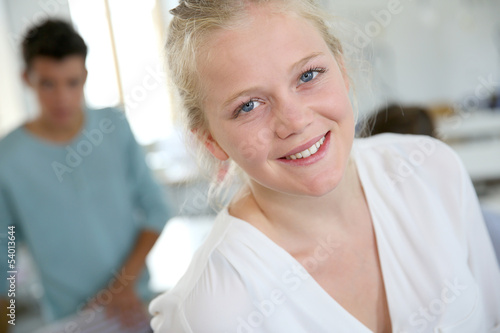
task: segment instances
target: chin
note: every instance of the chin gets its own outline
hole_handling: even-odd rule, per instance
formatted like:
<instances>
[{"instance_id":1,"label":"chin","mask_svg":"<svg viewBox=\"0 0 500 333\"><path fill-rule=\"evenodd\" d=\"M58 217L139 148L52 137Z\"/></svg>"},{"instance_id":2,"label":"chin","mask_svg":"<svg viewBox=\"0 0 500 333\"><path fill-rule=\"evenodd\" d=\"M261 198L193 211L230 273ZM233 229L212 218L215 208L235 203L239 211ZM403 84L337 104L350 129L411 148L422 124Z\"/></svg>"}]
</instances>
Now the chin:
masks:
<instances>
[{"instance_id":1,"label":"chin","mask_svg":"<svg viewBox=\"0 0 500 333\"><path fill-rule=\"evenodd\" d=\"M59 112L61 113L53 114L51 117L54 123L56 123L60 125L66 125L71 124L74 120L76 116L75 113L71 112Z\"/></svg>"},{"instance_id":2,"label":"chin","mask_svg":"<svg viewBox=\"0 0 500 333\"><path fill-rule=\"evenodd\" d=\"M336 189L340 183L341 181L341 176L340 179L334 179L324 180L321 182L317 182L319 183L309 187L308 186L308 191L307 195L309 196L316 197L322 197L330 193Z\"/></svg>"},{"instance_id":3,"label":"chin","mask_svg":"<svg viewBox=\"0 0 500 333\"><path fill-rule=\"evenodd\" d=\"M315 179L302 184L299 186L293 186L292 188L282 189L281 192L293 195L301 196L314 197L320 198L330 193L336 189L342 181L343 177L343 172L339 171L331 174L329 178L323 177L319 177Z\"/></svg>"}]
</instances>

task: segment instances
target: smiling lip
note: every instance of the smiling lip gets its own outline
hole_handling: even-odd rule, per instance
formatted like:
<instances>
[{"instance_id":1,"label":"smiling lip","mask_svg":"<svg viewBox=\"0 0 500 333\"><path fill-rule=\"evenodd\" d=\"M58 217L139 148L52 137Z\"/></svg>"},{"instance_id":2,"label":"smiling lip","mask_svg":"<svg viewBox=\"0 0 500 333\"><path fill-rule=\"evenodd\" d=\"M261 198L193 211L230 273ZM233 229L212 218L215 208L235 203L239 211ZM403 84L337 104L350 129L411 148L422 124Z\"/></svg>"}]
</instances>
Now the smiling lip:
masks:
<instances>
[{"instance_id":1,"label":"smiling lip","mask_svg":"<svg viewBox=\"0 0 500 333\"><path fill-rule=\"evenodd\" d=\"M312 165L318 162L326 157L328 153L330 144L331 137L331 133L329 130L324 137L323 143L320 146L315 153L307 157L298 158L294 159L287 159L287 157L277 159L277 161L286 165L290 167L304 167ZM320 136L318 140L322 140ZM300 148L303 146L299 147ZM291 155L286 155L289 156Z\"/></svg>"},{"instance_id":2,"label":"smiling lip","mask_svg":"<svg viewBox=\"0 0 500 333\"><path fill-rule=\"evenodd\" d=\"M328 134L328 132L324 134L316 137L301 145L295 148L287 153L283 156L282 155L281 159L286 159L287 156L294 155L305 150L309 148L314 144L324 137Z\"/></svg>"}]
</instances>

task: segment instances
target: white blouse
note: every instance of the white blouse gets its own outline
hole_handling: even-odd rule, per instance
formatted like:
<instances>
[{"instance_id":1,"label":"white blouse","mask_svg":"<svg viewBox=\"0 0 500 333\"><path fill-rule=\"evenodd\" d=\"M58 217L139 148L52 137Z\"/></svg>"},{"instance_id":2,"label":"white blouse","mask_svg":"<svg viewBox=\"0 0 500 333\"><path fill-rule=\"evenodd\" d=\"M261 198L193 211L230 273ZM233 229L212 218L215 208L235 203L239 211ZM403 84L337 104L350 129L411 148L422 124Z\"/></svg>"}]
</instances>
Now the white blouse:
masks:
<instances>
[{"instance_id":1,"label":"white blouse","mask_svg":"<svg viewBox=\"0 0 500 333\"><path fill-rule=\"evenodd\" d=\"M365 139L356 139L352 151L372 217L392 324L393 332L445 332L462 333L500 332L500 272L472 184L458 157L451 149L439 141L423 136L384 134ZM331 244L328 237L318 241L318 248L314 256L301 263L249 223L229 215L227 209L220 211L210 235L196 253L190 266L180 282L171 291L160 296L151 303L150 310L154 317L151 324L155 332L232 333L322 333L327 332L366 333L371 331L335 301L308 273L304 266L317 264L326 255L335 255L335 244Z\"/></svg>"}]
</instances>

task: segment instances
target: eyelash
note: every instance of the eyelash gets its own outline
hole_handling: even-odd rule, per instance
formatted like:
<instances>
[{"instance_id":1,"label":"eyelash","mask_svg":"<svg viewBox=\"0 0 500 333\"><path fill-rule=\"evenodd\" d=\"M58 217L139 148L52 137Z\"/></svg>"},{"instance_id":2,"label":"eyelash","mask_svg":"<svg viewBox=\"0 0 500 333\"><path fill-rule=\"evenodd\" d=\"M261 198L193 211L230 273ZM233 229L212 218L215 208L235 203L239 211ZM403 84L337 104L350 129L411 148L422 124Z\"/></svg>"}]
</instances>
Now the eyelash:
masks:
<instances>
[{"instance_id":1,"label":"eyelash","mask_svg":"<svg viewBox=\"0 0 500 333\"><path fill-rule=\"evenodd\" d=\"M301 73L299 77L299 80L305 74L309 72L318 72L318 74L321 74L327 72L327 69L323 67L312 67L307 70Z\"/></svg>"},{"instance_id":2,"label":"eyelash","mask_svg":"<svg viewBox=\"0 0 500 333\"><path fill-rule=\"evenodd\" d=\"M239 106L234 110L233 114L233 118L237 118L240 114L242 112L242 108L247 104L251 102L255 102L257 100L254 98L252 98L248 100L239 104Z\"/></svg>"},{"instance_id":3,"label":"eyelash","mask_svg":"<svg viewBox=\"0 0 500 333\"><path fill-rule=\"evenodd\" d=\"M299 75L298 80L300 80L303 75L309 72L316 72L320 74L327 72L327 69L323 67L312 67L304 71ZM250 99L241 103L235 110L233 116L233 118L237 118L240 114L242 112L242 108L248 103L256 101L255 97ZM314 77L313 80L315 79ZM308 82L303 82L306 83Z\"/></svg>"}]
</instances>

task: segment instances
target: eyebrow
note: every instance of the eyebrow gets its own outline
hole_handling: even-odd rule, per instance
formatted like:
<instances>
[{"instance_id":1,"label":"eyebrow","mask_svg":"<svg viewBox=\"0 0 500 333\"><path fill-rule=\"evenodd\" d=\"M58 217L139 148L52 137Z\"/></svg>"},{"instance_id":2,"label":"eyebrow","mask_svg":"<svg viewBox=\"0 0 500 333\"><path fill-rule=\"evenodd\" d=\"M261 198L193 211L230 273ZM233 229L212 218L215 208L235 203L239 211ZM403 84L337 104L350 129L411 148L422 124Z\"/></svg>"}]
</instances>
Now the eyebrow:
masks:
<instances>
[{"instance_id":1,"label":"eyebrow","mask_svg":"<svg viewBox=\"0 0 500 333\"><path fill-rule=\"evenodd\" d=\"M324 55L324 53L322 52L316 52L296 62L291 66L289 71L292 72L296 70L301 67L312 59ZM225 108L235 100L240 97L240 96L245 95L253 91L257 90L257 87L252 87L239 92L238 92L234 94L224 102L223 107L224 108Z\"/></svg>"}]
</instances>

